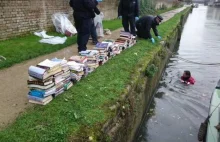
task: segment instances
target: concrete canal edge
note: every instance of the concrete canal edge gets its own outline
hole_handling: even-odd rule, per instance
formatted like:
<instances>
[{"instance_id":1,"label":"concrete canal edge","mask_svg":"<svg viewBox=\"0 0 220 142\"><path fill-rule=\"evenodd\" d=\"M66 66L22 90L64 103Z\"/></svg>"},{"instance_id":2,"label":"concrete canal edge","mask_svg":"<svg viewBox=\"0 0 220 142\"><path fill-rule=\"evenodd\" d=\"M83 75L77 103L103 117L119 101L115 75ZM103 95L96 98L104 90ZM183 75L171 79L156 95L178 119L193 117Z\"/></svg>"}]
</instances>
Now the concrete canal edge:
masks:
<instances>
[{"instance_id":1,"label":"concrete canal edge","mask_svg":"<svg viewBox=\"0 0 220 142\"><path fill-rule=\"evenodd\" d=\"M111 107L116 111L115 116L103 125L102 129L102 133L99 134L98 139L102 141L125 142L133 141L136 131L137 131L142 120L145 112L149 109L149 105L152 98L155 90L158 84L170 56L165 48L169 49L170 51L174 51L177 44L181 37L182 30L188 16L192 9L190 9L182 15L180 21L173 32L172 32L160 47L156 53L154 54L152 59L148 62L144 62L145 60L143 59L139 67L133 75L130 84L126 87L125 92L121 97L120 101Z\"/></svg>"}]
</instances>

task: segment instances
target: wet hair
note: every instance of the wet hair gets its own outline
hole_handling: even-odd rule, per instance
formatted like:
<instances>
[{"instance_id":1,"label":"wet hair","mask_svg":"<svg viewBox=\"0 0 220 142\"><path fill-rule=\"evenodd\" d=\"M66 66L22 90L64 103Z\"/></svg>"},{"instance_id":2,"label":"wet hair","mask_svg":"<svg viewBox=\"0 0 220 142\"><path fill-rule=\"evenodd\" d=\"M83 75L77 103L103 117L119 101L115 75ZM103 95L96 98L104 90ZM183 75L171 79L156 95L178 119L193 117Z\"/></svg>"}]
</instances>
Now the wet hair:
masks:
<instances>
[{"instance_id":1,"label":"wet hair","mask_svg":"<svg viewBox=\"0 0 220 142\"><path fill-rule=\"evenodd\" d=\"M182 76L182 80L187 81L190 79L191 75L190 71L186 70L185 69L184 74L187 76Z\"/></svg>"},{"instance_id":2,"label":"wet hair","mask_svg":"<svg viewBox=\"0 0 220 142\"><path fill-rule=\"evenodd\" d=\"M191 77L191 75L190 71L186 70L183 72L189 77Z\"/></svg>"}]
</instances>

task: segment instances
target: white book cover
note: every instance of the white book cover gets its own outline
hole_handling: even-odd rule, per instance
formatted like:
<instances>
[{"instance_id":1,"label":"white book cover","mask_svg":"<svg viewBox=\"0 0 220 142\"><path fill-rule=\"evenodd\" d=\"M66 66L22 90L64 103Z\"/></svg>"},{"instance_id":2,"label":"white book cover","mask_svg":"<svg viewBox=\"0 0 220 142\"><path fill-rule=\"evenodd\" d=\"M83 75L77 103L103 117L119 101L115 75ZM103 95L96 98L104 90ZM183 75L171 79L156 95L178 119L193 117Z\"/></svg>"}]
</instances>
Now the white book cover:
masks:
<instances>
[{"instance_id":1,"label":"white book cover","mask_svg":"<svg viewBox=\"0 0 220 142\"><path fill-rule=\"evenodd\" d=\"M47 59L43 61L38 64L40 66L49 67L47 68L52 68L59 65L61 63L57 62L55 62Z\"/></svg>"}]
</instances>

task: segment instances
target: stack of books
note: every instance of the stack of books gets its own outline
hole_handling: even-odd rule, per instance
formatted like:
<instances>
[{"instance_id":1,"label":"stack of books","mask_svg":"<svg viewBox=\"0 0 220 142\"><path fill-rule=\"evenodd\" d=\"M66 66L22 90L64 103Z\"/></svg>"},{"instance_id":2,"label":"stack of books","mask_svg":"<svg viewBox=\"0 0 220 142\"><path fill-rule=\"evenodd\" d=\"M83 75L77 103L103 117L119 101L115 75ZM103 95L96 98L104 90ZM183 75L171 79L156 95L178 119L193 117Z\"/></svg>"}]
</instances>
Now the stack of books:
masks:
<instances>
[{"instance_id":1,"label":"stack of books","mask_svg":"<svg viewBox=\"0 0 220 142\"><path fill-rule=\"evenodd\" d=\"M124 39L118 38L117 40L116 38L115 44L117 44L117 46L118 46L120 51L121 51L127 48L128 46L128 41Z\"/></svg>"},{"instance_id":2,"label":"stack of books","mask_svg":"<svg viewBox=\"0 0 220 142\"><path fill-rule=\"evenodd\" d=\"M41 75L47 72L45 71L47 70L39 68L34 66L30 66L29 69L29 78L27 81L28 86L30 90L28 94L28 99L30 103L40 104L41 105L45 105L52 101L52 95L55 94L56 89L55 84L53 80L53 77L50 77L46 75Z\"/></svg>"},{"instance_id":3,"label":"stack of books","mask_svg":"<svg viewBox=\"0 0 220 142\"><path fill-rule=\"evenodd\" d=\"M55 97L56 96L64 92L64 90L67 90L74 85L73 84L71 81L70 72L69 66L67 64L67 60L63 59L60 59L54 58L50 60L54 62L60 63L62 70L61 72L54 75L55 85L56 83L57 92L55 93Z\"/></svg>"},{"instance_id":4,"label":"stack of books","mask_svg":"<svg viewBox=\"0 0 220 142\"><path fill-rule=\"evenodd\" d=\"M77 56L73 56L69 58L69 61L74 61L81 64L84 64L83 70L84 72L83 78L84 77L88 75L88 67L86 65L87 61L87 57L85 56L79 56L75 55Z\"/></svg>"},{"instance_id":5,"label":"stack of books","mask_svg":"<svg viewBox=\"0 0 220 142\"><path fill-rule=\"evenodd\" d=\"M53 77L56 89L55 94L54 92L53 96L57 96L62 93L64 92L63 82L64 80L62 77L63 73L64 73L61 65L60 62L48 60L49 59L45 60L37 65L38 66L42 68L47 68L49 69L48 73L49 72L53 71L52 72L56 70L57 71L51 74Z\"/></svg>"},{"instance_id":6,"label":"stack of books","mask_svg":"<svg viewBox=\"0 0 220 142\"><path fill-rule=\"evenodd\" d=\"M88 58L87 59L86 65L88 68L88 73L90 73L94 71L99 65L99 51L95 50L85 50L87 51L83 51L79 52L80 56L84 56Z\"/></svg>"},{"instance_id":7,"label":"stack of books","mask_svg":"<svg viewBox=\"0 0 220 142\"><path fill-rule=\"evenodd\" d=\"M69 59L69 61L74 61L78 63L85 64L87 61L87 57L85 56L79 56L75 55L77 56L71 56Z\"/></svg>"},{"instance_id":8,"label":"stack of books","mask_svg":"<svg viewBox=\"0 0 220 142\"><path fill-rule=\"evenodd\" d=\"M28 87L30 90L28 94L28 96L29 102L38 104L45 105L51 101L52 99L52 95L56 93L56 89L55 82L53 76L54 75L62 71L62 69L59 63L56 63L51 61L47 59L47 60L44 61L40 63L36 66L30 66L28 71L29 75L29 79L27 81Z\"/></svg>"},{"instance_id":9,"label":"stack of books","mask_svg":"<svg viewBox=\"0 0 220 142\"><path fill-rule=\"evenodd\" d=\"M120 39L126 40L127 42L127 48L132 47L136 42L136 37L131 34L128 32L121 31L120 34Z\"/></svg>"},{"instance_id":10,"label":"stack of books","mask_svg":"<svg viewBox=\"0 0 220 142\"><path fill-rule=\"evenodd\" d=\"M80 81L82 77L84 74L84 66L86 65L79 63L78 63L74 61L68 61L67 63L70 69L71 80L74 82Z\"/></svg>"},{"instance_id":11,"label":"stack of books","mask_svg":"<svg viewBox=\"0 0 220 142\"><path fill-rule=\"evenodd\" d=\"M120 54L121 52L120 48L118 44L114 44L112 47L112 57L114 57L116 55Z\"/></svg>"},{"instance_id":12,"label":"stack of books","mask_svg":"<svg viewBox=\"0 0 220 142\"><path fill-rule=\"evenodd\" d=\"M116 45L114 40L104 40L103 42L110 44L109 45L108 53L108 57L109 59L113 57L118 54L120 54L119 46L117 46L117 43Z\"/></svg>"},{"instance_id":13,"label":"stack of books","mask_svg":"<svg viewBox=\"0 0 220 142\"><path fill-rule=\"evenodd\" d=\"M108 59L109 49L110 49L109 46L110 48L110 43L106 42L100 42L102 43L97 43L95 47L94 46L94 50L100 51L99 52L99 65L101 65L105 63Z\"/></svg>"}]
</instances>

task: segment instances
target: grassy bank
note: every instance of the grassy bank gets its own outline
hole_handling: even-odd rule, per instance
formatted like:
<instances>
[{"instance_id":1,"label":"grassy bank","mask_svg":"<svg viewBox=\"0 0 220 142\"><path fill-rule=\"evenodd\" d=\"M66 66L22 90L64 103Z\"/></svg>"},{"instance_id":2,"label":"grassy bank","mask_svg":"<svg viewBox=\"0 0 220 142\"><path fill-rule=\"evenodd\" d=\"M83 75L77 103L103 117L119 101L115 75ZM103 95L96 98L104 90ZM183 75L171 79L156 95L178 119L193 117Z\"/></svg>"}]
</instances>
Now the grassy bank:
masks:
<instances>
[{"instance_id":1,"label":"grassy bank","mask_svg":"<svg viewBox=\"0 0 220 142\"><path fill-rule=\"evenodd\" d=\"M59 50L69 46L76 43L76 36L70 37L69 36L67 40L64 44L60 45L52 45L39 43L40 38L34 35L30 35L28 36L15 38L0 42L0 56L4 56L7 60L5 61L1 61L0 64L0 69L6 68L11 66L17 63L21 63L23 61L35 58L39 56L51 53ZM108 28L112 31L122 27L121 26L121 20L114 19L116 20L104 21L103 20L103 24L104 28ZM55 32L50 32L49 35L60 36L64 36ZM161 13L172 10L175 8L170 8L162 11L159 10L158 13Z\"/></svg>"},{"instance_id":2,"label":"grassy bank","mask_svg":"<svg viewBox=\"0 0 220 142\"><path fill-rule=\"evenodd\" d=\"M91 136L95 140L97 135L98 135L103 124L115 114L115 111L110 111L109 107L119 99L125 88L130 82L130 76L136 72L135 67L139 65L142 61L149 62L160 49L159 40L157 44L153 44L149 41L145 40L139 40L135 46L126 50L120 55L107 62L105 65L100 67L94 72L71 88L71 89L58 97L45 107L37 106L29 110L18 118L16 122L4 130L0 132L0 141L13 141L17 142L24 141L51 141L58 142L72 140L73 142L75 137L82 136L82 141L88 141L88 137ZM174 16L171 20L164 23L159 26L159 31L164 39L177 27L181 16L186 10Z\"/></svg>"}]
</instances>

